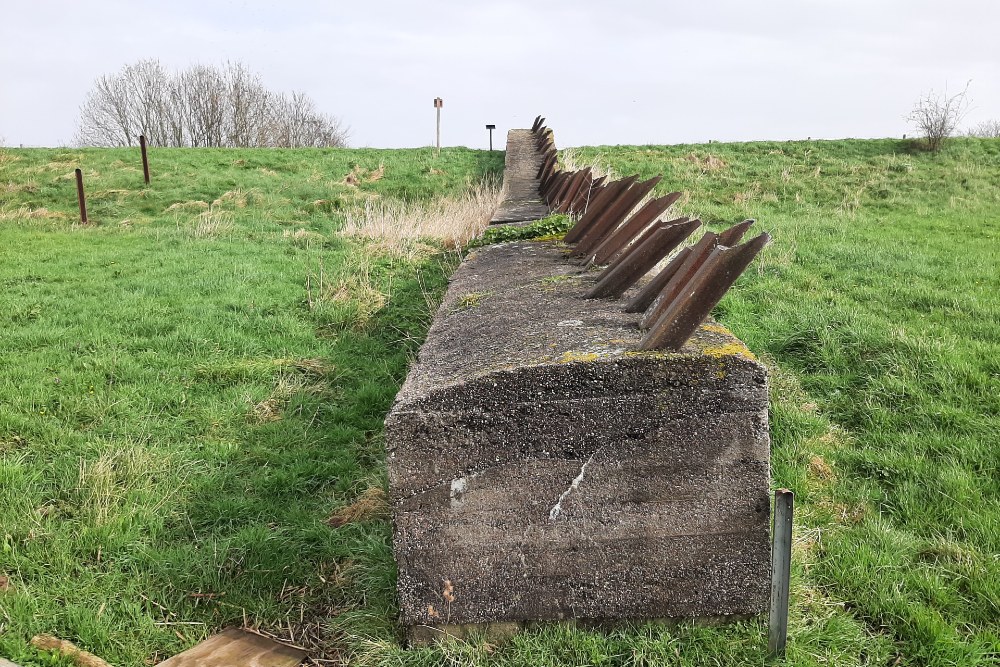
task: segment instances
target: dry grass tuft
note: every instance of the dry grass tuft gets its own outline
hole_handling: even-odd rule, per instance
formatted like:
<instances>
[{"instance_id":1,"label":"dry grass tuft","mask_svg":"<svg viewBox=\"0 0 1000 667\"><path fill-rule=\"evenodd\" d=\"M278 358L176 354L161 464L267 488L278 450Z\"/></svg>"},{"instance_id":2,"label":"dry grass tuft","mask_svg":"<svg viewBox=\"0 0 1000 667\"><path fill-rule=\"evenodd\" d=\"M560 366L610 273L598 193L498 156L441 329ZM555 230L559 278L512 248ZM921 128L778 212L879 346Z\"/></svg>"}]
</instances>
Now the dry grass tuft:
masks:
<instances>
[{"instance_id":1,"label":"dry grass tuft","mask_svg":"<svg viewBox=\"0 0 1000 667\"><path fill-rule=\"evenodd\" d=\"M249 204L259 204L263 199L261 193L257 190L253 188L246 190L239 188L225 192L212 202L212 207L229 207L243 209Z\"/></svg>"},{"instance_id":2,"label":"dry grass tuft","mask_svg":"<svg viewBox=\"0 0 1000 667\"><path fill-rule=\"evenodd\" d=\"M461 198L441 198L427 204L418 204L395 201L367 201L362 208L347 211L342 235L369 239L380 243L383 250L410 257L414 251L414 242L421 240L436 242L448 249L459 249L482 233L500 202L500 187L496 181L484 181Z\"/></svg>"},{"instance_id":3,"label":"dry grass tuft","mask_svg":"<svg viewBox=\"0 0 1000 667\"><path fill-rule=\"evenodd\" d=\"M19 183L11 181L0 185L0 193L14 195L12 194L25 193L35 193L38 189L37 183L30 181Z\"/></svg>"},{"instance_id":4,"label":"dry grass tuft","mask_svg":"<svg viewBox=\"0 0 1000 667\"><path fill-rule=\"evenodd\" d=\"M291 240L292 244L301 247L307 247L315 243L323 243L326 238L323 234L300 228L293 230L287 229L283 231L282 237Z\"/></svg>"},{"instance_id":5,"label":"dry grass tuft","mask_svg":"<svg viewBox=\"0 0 1000 667\"><path fill-rule=\"evenodd\" d=\"M581 159L575 149L569 148L562 151L560 157L562 164L562 168L568 171L576 171L590 167L594 179L604 176L609 180L615 180L619 178L616 172L607 164L603 162L599 156L588 162Z\"/></svg>"},{"instance_id":6,"label":"dry grass tuft","mask_svg":"<svg viewBox=\"0 0 1000 667\"><path fill-rule=\"evenodd\" d=\"M192 236L196 238L212 238L224 235L232 230L235 218L231 212L213 209L201 212L195 219L195 223L191 231Z\"/></svg>"},{"instance_id":7,"label":"dry grass tuft","mask_svg":"<svg viewBox=\"0 0 1000 667\"><path fill-rule=\"evenodd\" d=\"M191 200L193 201L176 202L165 209L165 212L194 211L200 211L209 209L211 207L207 202L199 200Z\"/></svg>"},{"instance_id":8,"label":"dry grass tuft","mask_svg":"<svg viewBox=\"0 0 1000 667\"><path fill-rule=\"evenodd\" d=\"M51 211L44 207L33 209L26 206L22 206L17 209L4 211L0 211L0 220L38 219L53 220L62 220L70 218L66 213L55 211Z\"/></svg>"},{"instance_id":9,"label":"dry grass tuft","mask_svg":"<svg viewBox=\"0 0 1000 667\"><path fill-rule=\"evenodd\" d=\"M316 392L323 388L321 384L311 383L309 374L298 372L281 372L278 376L274 388L268 397L252 405L247 417L249 423L259 425L279 421L283 418L283 413L290 400L298 392ZM252 402L252 398L248 397L248 402Z\"/></svg>"},{"instance_id":10,"label":"dry grass tuft","mask_svg":"<svg viewBox=\"0 0 1000 667\"><path fill-rule=\"evenodd\" d=\"M825 482L834 478L834 471L831 465L819 455L815 455L810 458L808 465L808 469L811 476L821 481Z\"/></svg>"},{"instance_id":11,"label":"dry grass tuft","mask_svg":"<svg viewBox=\"0 0 1000 667\"><path fill-rule=\"evenodd\" d=\"M384 164L380 164L378 168L374 170L368 170L356 164L351 171L344 178L341 182L341 184L355 187L365 182L370 183L381 180L384 176L385 172L385 168Z\"/></svg>"},{"instance_id":12,"label":"dry grass tuft","mask_svg":"<svg viewBox=\"0 0 1000 667\"><path fill-rule=\"evenodd\" d=\"M727 162L716 156L709 154L704 157L702 157L693 152L685 156L684 160L695 164L702 172L715 172L726 168L729 166Z\"/></svg>"},{"instance_id":13,"label":"dry grass tuft","mask_svg":"<svg viewBox=\"0 0 1000 667\"><path fill-rule=\"evenodd\" d=\"M355 523L388 517L390 511L388 500L384 491L381 487L372 486L367 489L352 503L340 508L332 513L326 522L333 527L340 527L349 523Z\"/></svg>"},{"instance_id":14,"label":"dry grass tuft","mask_svg":"<svg viewBox=\"0 0 1000 667\"><path fill-rule=\"evenodd\" d=\"M94 460L80 460L76 498L81 514L96 525L103 525L120 516L124 518L138 513L159 511L169 499L170 495L157 497L151 493L155 478L159 472L169 469L172 463L169 455L162 452L152 452L140 443L125 443L100 455Z\"/></svg>"},{"instance_id":15,"label":"dry grass tuft","mask_svg":"<svg viewBox=\"0 0 1000 667\"><path fill-rule=\"evenodd\" d=\"M9 152L4 150L0 149L0 165L11 163L15 162L20 160L20 157Z\"/></svg>"}]
</instances>

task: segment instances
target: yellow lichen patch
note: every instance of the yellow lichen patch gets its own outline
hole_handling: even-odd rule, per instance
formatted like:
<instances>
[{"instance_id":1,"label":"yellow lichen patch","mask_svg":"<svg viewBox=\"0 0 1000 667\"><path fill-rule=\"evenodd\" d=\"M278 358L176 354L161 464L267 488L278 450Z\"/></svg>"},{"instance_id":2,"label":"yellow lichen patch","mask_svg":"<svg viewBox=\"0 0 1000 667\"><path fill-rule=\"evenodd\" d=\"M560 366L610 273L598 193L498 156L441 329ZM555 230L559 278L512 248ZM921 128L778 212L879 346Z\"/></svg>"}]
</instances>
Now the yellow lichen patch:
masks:
<instances>
[{"instance_id":1,"label":"yellow lichen patch","mask_svg":"<svg viewBox=\"0 0 1000 667\"><path fill-rule=\"evenodd\" d=\"M752 361L756 361L756 357L741 342L736 341L715 346L707 346L702 351L703 354L714 357L739 356L748 359Z\"/></svg>"},{"instance_id":2,"label":"yellow lichen patch","mask_svg":"<svg viewBox=\"0 0 1000 667\"><path fill-rule=\"evenodd\" d=\"M468 309L477 307L481 304L482 300L490 294L489 292L471 292L461 296L456 302L457 309Z\"/></svg>"},{"instance_id":3,"label":"yellow lichen patch","mask_svg":"<svg viewBox=\"0 0 1000 667\"><path fill-rule=\"evenodd\" d=\"M708 323L700 325L702 330L721 334L731 336L732 334L728 329L718 324Z\"/></svg>"},{"instance_id":4,"label":"yellow lichen patch","mask_svg":"<svg viewBox=\"0 0 1000 667\"><path fill-rule=\"evenodd\" d=\"M586 362L592 362L597 360L601 357L598 353L591 352L571 351L573 350L564 353L558 360L559 363Z\"/></svg>"}]
</instances>

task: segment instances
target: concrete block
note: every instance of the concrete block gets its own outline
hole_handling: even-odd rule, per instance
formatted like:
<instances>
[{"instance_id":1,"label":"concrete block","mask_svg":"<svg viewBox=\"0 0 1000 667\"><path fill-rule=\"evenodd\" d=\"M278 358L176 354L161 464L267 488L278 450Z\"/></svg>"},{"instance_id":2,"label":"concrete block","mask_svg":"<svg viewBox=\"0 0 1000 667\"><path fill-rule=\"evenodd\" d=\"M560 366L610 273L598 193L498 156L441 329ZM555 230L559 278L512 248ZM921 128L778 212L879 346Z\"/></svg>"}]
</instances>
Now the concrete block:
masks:
<instances>
[{"instance_id":1,"label":"concrete block","mask_svg":"<svg viewBox=\"0 0 1000 667\"><path fill-rule=\"evenodd\" d=\"M622 301L584 300L595 274L567 262L561 243L522 242L489 247L470 257L457 271L420 354L385 422L401 617L415 639L427 635L426 628L476 625L504 627L532 621L579 619L596 622L649 619L743 617L766 611L769 593L769 453L767 372L739 340L713 322L706 323L679 353L638 353L638 315L620 312Z\"/></svg>"}]
</instances>

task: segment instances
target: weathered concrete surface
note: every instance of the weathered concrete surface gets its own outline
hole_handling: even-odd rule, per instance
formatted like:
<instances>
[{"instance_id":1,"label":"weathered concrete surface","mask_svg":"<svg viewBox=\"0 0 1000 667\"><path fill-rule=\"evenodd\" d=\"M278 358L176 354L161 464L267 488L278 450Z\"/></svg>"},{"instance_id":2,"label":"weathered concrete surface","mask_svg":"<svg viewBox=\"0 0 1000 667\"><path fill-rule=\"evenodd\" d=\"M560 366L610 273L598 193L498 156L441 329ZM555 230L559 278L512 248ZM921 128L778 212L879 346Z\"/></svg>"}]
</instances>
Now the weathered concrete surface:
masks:
<instances>
[{"instance_id":1,"label":"weathered concrete surface","mask_svg":"<svg viewBox=\"0 0 1000 667\"><path fill-rule=\"evenodd\" d=\"M542 157L535 148L534 135L528 129L513 129L508 132L505 160L504 181L503 186L505 197L492 218L490 224L497 224L532 221L546 217L550 211L548 205L543 201L539 191L539 180L535 177L542 162Z\"/></svg>"},{"instance_id":2,"label":"weathered concrete surface","mask_svg":"<svg viewBox=\"0 0 1000 667\"><path fill-rule=\"evenodd\" d=\"M598 620L744 616L765 611L769 592L769 449L766 371L736 338L714 323L704 325L680 353L638 353L638 315L621 313L621 303L581 299L595 276L565 261L562 244L527 242L488 247L468 259L458 270L426 342L385 422L402 622L407 626L505 623L576 618Z\"/></svg>"}]
</instances>

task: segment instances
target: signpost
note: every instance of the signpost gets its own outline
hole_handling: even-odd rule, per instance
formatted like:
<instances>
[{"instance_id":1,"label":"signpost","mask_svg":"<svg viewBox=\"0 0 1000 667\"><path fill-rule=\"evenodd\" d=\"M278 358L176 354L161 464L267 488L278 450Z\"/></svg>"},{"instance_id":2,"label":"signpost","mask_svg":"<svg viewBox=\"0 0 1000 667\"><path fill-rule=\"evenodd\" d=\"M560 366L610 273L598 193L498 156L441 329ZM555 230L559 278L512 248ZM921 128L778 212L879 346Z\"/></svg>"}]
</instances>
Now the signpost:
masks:
<instances>
[{"instance_id":1,"label":"signpost","mask_svg":"<svg viewBox=\"0 0 1000 667\"><path fill-rule=\"evenodd\" d=\"M437 152L440 153L440 131L441 109L443 106L443 99L437 96L434 100L434 106L436 110L437 119L436 122L436 144Z\"/></svg>"},{"instance_id":2,"label":"signpost","mask_svg":"<svg viewBox=\"0 0 1000 667\"><path fill-rule=\"evenodd\" d=\"M495 128L495 124L486 124L486 128L489 132L489 150L491 151L493 150L492 139L492 133Z\"/></svg>"}]
</instances>

